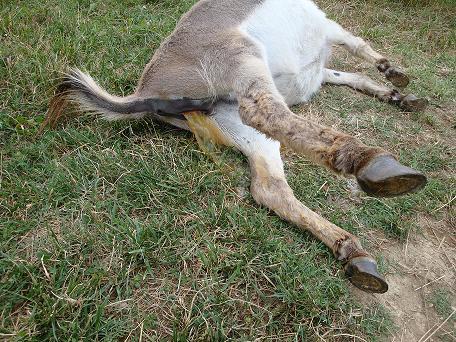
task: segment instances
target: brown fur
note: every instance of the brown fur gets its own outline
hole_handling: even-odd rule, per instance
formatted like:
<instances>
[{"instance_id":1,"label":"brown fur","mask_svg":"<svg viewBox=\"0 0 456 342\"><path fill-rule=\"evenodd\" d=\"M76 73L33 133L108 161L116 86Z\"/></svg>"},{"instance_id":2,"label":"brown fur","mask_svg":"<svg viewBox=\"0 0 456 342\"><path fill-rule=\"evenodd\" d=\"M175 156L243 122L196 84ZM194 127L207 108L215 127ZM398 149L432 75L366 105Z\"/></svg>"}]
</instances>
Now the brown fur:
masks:
<instances>
[{"instance_id":1,"label":"brown fur","mask_svg":"<svg viewBox=\"0 0 456 342\"><path fill-rule=\"evenodd\" d=\"M67 96L67 91L59 87L50 102L48 111L45 119L40 126L38 133L40 135L46 127L55 128L58 122L61 122L64 116L68 109L69 102Z\"/></svg>"},{"instance_id":2,"label":"brown fur","mask_svg":"<svg viewBox=\"0 0 456 342\"><path fill-rule=\"evenodd\" d=\"M251 190L252 195L258 203L266 206L271 209L279 216L293 223L297 226L310 232L317 238L327 245L334 253L338 260L347 261L354 257L368 255L363 249L358 239L353 235L338 227L314 212L297 200L287 182L283 174L274 171L274 166L268 163L264 157L260 156L251 156L250 161L251 173L252 177Z\"/></svg>"},{"instance_id":3,"label":"brown fur","mask_svg":"<svg viewBox=\"0 0 456 342\"><path fill-rule=\"evenodd\" d=\"M360 169L378 155L386 152L380 148L368 147L355 138L339 132L331 128L320 125L292 113L281 100L265 87L266 82L257 81L252 83L246 94L240 101L240 111L243 121L247 124L270 136L300 153L304 154L316 162L327 167L336 172L348 175L356 175Z\"/></svg>"}]
</instances>

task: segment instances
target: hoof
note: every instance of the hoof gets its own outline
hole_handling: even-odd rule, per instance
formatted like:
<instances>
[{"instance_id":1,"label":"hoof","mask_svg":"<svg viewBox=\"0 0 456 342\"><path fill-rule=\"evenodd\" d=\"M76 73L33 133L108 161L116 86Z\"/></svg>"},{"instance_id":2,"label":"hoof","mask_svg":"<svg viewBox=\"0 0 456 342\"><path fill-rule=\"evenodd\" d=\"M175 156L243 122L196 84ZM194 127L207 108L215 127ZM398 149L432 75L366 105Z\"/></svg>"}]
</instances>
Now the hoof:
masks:
<instances>
[{"instance_id":1,"label":"hoof","mask_svg":"<svg viewBox=\"0 0 456 342\"><path fill-rule=\"evenodd\" d=\"M428 104L428 100L420 98L418 98L414 95L410 94L406 96L405 96L400 103L400 107L406 111L414 112L418 112L422 111L426 108Z\"/></svg>"},{"instance_id":2,"label":"hoof","mask_svg":"<svg viewBox=\"0 0 456 342\"><path fill-rule=\"evenodd\" d=\"M372 196L377 197L393 197L415 192L423 188L427 182L426 176L417 171L402 165L392 155L381 155L375 158L360 171L357 176L357 180L363 191Z\"/></svg>"},{"instance_id":3,"label":"hoof","mask_svg":"<svg viewBox=\"0 0 456 342\"><path fill-rule=\"evenodd\" d=\"M366 292L373 293L384 293L388 291L388 285L384 278L378 271L376 261L369 257L357 257L352 259L346 264L345 269L345 274L348 278L351 283L358 288Z\"/></svg>"},{"instance_id":4,"label":"hoof","mask_svg":"<svg viewBox=\"0 0 456 342\"><path fill-rule=\"evenodd\" d=\"M392 67L391 67L385 71L385 76L393 85L397 87L404 88L408 85L410 81L407 75L400 71Z\"/></svg>"}]
</instances>

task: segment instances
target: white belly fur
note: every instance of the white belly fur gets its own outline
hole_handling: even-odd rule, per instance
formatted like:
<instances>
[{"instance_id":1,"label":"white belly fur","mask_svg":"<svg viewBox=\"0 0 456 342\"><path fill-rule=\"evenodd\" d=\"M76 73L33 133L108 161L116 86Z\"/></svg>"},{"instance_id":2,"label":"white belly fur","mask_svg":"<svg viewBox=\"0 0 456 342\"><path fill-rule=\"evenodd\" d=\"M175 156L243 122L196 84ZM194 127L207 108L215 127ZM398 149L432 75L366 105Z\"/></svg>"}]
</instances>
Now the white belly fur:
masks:
<instances>
[{"instance_id":1,"label":"white belly fur","mask_svg":"<svg viewBox=\"0 0 456 342\"><path fill-rule=\"evenodd\" d=\"M303 102L308 101L313 94L318 91L322 83L324 67L330 53L330 46L327 39L326 28L326 16L313 2L306 0L266 0L261 6L257 8L249 18L242 24L241 29L259 44L263 50L276 86L285 99L288 105L292 105Z\"/></svg>"}]
</instances>

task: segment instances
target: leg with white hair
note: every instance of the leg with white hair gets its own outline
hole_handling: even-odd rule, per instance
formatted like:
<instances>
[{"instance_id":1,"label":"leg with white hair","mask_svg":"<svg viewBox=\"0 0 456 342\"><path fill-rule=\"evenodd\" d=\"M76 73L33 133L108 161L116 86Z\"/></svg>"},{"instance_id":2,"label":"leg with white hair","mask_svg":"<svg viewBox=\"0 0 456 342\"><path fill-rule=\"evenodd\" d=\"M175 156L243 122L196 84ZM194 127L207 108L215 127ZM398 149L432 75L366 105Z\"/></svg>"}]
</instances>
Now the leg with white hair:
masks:
<instances>
[{"instance_id":1,"label":"leg with white hair","mask_svg":"<svg viewBox=\"0 0 456 342\"><path fill-rule=\"evenodd\" d=\"M348 86L354 89L375 97L383 101L397 105L402 109L408 111L422 111L427 105L427 100L418 98L412 94L404 95L395 89L391 89L374 81L370 78L364 75L339 71L329 69L325 69L324 78L324 82L327 84L342 85Z\"/></svg>"},{"instance_id":2,"label":"leg with white hair","mask_svg":"<svg viewBox=\"0 0 456 342\"><path fill-rule=\"evenodd\" d=\"M397 68L391 65L388 59L373 49L366 41L359 37L355 36L351 33L347 31L337 23L328 19L329 31L329 42L332 44L339 45L343 47L355 56L361 58L370 63L374 64L380 72L384 74L387 79L394 85L401 88L406 87L409 83L409 79L407 75Z\"/></svg>"}]
</instances>

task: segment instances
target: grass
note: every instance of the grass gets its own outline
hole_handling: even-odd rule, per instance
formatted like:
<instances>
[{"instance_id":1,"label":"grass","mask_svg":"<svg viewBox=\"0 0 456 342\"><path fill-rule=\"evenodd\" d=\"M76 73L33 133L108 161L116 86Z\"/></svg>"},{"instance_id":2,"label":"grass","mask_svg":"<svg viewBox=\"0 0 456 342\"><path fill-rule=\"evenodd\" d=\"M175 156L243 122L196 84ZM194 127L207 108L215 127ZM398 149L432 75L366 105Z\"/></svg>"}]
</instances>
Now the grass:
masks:
<instances>
[{"instance_id":1,"label":"grass","mask_svg":"<svg viewBox=\"0 0 456 342\"><path fill-rule=\"evenodd\" d=\"M319 340L318 336L353 334L372 341L392 331L388 312L383 307L366 308L355 303L331 253L320 242L290 226L265 209L257 206L248 192L249 180L245 159L233 150L222 150L217 164L201 152L191 134L149 121L108 124L90 117L77 118L60 128L35 137L60 71L70 66L84 67L112 93L129 94L153 51L194 1L186 0L145 1L141 0L115 1L3 0L0 9L0 314L0 337L12 340L103 340L132 339L215 340L236 339ZM404 239L410 229L417 228L417 216L448 217L456 190L454 183L455 38L454 5L448 4L407 7L393 2L390 8L381 1L351 1L338 4L323 0L318 2L332 17L366 38L400 64L415 78L411 90L420 95L429 96L433 105L424 113L410 115L345 88L326 87L311 103L296 107L296 111L357 135L363 140L394 150L403 161L431 175L429 186L419 194L391 200L352 197L345 181L286 151L285 156L290 183L304 203L339 225L362 236L370 231L394 239ZM341 53L337 67L367 71L378 79L376 72Z\"/></svg>"},{"instance_id":2,"label":"grass","mask_svg":"<svg viewBox=\"0 0 456 342\"><path fill-rule=\"evenodd\" d=\"M440 316L445 318L449 317L454 309L452 308L450 299L451 297L451 293L445 289L438 289L434 291L433 292L428 300L428 301L434 305L436 311ZM456 318L453 318L454 321Z\"/></svg>"},{"instance_id":3,"label":"grass","mask_svg":"<svg viewBox=\"0 0 456 342\"><path fill-rule=\"evenodd\" d=\"M432 304L436 312L441 318L443 320L449 319L448 330L446 334L441 337L441 341L450 341L456 332L456 329L453 322L456 322L456 318L453 312L456 308L452 304L452 300L453 294L448 290L444 288L439 288L433 291L432 291L430 295L426 298L427 302Z\"/></svg>"}]
</instances>

